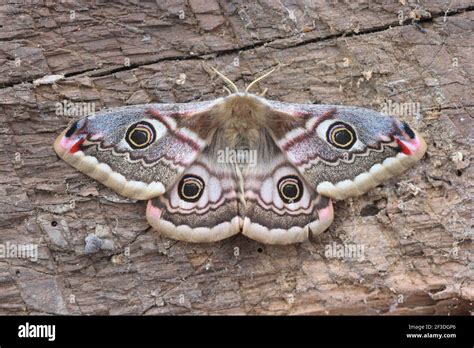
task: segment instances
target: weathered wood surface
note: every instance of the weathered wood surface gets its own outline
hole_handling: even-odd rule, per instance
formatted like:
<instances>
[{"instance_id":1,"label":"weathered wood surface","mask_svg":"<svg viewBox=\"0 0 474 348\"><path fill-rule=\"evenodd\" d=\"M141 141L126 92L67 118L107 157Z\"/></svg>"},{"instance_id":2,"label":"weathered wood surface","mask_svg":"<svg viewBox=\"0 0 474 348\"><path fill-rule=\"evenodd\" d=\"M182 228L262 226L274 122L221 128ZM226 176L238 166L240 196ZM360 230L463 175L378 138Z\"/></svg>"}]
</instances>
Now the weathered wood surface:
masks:
<instances>
[{"instance_id":1,"label":"weathered wood surface","mask_svg":"<svg viewBox=\"0 0 474 348\"><path fill-rule=\"evenodd\" d=\"M34 1L3 2L0 11L0 244L38 244L40 253L37 261L14 258L0 258L0 314L470 314L474 297L472 241L472 215L473 171L470 165L473 130L474 13L471 1L387 1L281 1L168 0L140 4L125 1L110 3ZM420 103L420 113L401 116L419 129L428 142L428 153L418 166L359 198L335 203L335 222L324 234L303 244L288 246L265 246L241 236L202 246L167 240L151 230L145 221L145 203L126 200L60 161L51 147L56 136L74 117L57 115L56 102L95 103L96 108L151 102L190 102L225 95L222 81L207 72L206 66L215 66L241 86L278 63L283 67L260 84L269 99L307 103L337 103L381 109L382 102ZM324 249L333 243L364 246L364 259L329 258ZM104 241L102 250L92 255L84 253L85 237L93 232ZM51 85L33 85L34 80L51 74L66 74L66 78Z\"/></svg>"}]
</instances>

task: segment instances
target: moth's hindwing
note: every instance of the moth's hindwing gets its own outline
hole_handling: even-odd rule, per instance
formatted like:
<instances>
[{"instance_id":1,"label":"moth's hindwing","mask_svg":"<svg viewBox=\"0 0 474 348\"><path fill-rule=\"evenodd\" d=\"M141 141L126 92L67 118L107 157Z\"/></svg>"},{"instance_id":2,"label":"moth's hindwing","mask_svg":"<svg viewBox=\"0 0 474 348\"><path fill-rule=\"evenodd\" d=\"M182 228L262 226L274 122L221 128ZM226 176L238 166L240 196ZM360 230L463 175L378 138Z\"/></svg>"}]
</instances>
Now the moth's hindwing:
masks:
<instances>
[{"instance_id":1,"label":"moth's hindwing","mask_svg":"<svg viewBox=\"0 0 474 348\"><path fill-rule=\"evenodd\" d=\"M209 155L214 147L212 143L185 172L172 188L162 196L149 201L146 213L149 224L160 233L171 238L191 242L212 242L229 237L240 232L242 219L238 214L238 202L236 177L232 167L225 164L216 163L215 158Z\"/></svg>"},{"instance_id":2,"label":"moth's hindwing","mask_svg":"<svg viewBox=\"0 0 474 348\"><path fill-rule=\"evenodd\" d=\"M310 234L316 235L328 228L333 219L333 209L331 199L320 195L305 182L303 178L276 147L273 143L267 142L264 144L266 155L262 148L257 157L258 161L255 167L250 166L246 168L243 175L244 197L242 210L244 218L243 229L243 234L258 241L268 244L290 244L307 240ZM266 138L262 135L261 139Z\"/></svg>"},{"instance_id":3,"label":"moth's hindwing","mask_svg":"<svg viewBox=\"0 0 474 348\"><path fill-rule=\"evenodd\" d=\"M151 104L111 109L75 122L57 138L54 147L57 154L68 163L84 173L90 176L124 196L139 200L149 199L160 195L170 188L188 166L193 162L206 146L205 138L207 134L195 132L201 118L206 118L206 112L213 103L197 103L185 106L177 104Z\"/></svg>"},{"instance_id":4,"label":"moth's hindwing","mask_svg":"<svg viewBox=\"0 0 474 348\"><path fill-rule=\"evenodd\" d=\"M342 199L362 194L391 177L400 173L422 158L426 150L426 144L420 135L406 123L368 109L344 106L283 104L274 102L269 102L273 109L269 113L269 118L292 124L290 130L278 128L272 129L274 139L291 164L295 166L309 184L321 194L336 199Z\"/></svg>"}]
</instances>

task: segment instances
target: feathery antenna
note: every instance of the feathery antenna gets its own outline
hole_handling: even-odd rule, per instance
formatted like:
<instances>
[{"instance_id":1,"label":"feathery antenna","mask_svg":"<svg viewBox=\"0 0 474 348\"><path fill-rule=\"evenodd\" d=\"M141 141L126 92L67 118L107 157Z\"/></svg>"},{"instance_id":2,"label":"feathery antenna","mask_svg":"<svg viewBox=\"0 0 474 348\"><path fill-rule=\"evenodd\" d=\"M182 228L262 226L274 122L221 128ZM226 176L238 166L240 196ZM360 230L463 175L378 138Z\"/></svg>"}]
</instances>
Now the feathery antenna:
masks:
<instances>
[{"instance_id":1,"label":"feathery antenna","mask_svg":"<svg viewBox=\"0 0 474 348\"><path fill-rule=\"evenodd\" d=\"M247 93L250 89L253 86L259 81L267 77L268 76L280 67L280 66L277 67L272 69L268 72L259 77L254 80L246 87L245 92Z\"/></svg>"},{"instance_id":2,"label":"feathery antenna","mask_svg":"<svg viewBox=\"0 0 474 348\"><path fill-rule=\"evenodd\" d=\"M236 85L227 77L216 69L217 68L211 67L212 70L216 73L227 83L230 88L231 91L235 93L238 93L239 91Z\"/></svg>"}]
</instances>

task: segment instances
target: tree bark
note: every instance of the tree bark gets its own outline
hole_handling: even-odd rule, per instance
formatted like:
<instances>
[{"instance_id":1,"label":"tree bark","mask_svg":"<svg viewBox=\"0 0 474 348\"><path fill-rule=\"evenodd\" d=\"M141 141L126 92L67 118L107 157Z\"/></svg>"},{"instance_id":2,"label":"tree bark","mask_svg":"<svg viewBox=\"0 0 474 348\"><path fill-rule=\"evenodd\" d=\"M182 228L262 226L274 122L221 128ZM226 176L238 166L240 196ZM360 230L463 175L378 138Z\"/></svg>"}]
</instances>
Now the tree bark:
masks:
<instances>
[{"instance_id":1,"label":"tree bark","mask_svg":"<svg viewBox=\"0 0 474 348\"><path fill-rule=\"evenodd\" d=\"M455 314L471 314L474 295L472 243L472 168L470 164L473 133L473 8L469 0L399 1L318 1L303 3L288 1L171 0L142 3L38 2L0 5L0 129L0 245L38 244L38 260L0 257L0 314ZM259 84L257 91L267 89L267 99L304 103L342 104L373 108L413 106L420 109L399 115L420 131L428 143L427 155L417 166L360 197L335 203L335 221L325 233L307 242L288 246L265 246L240 235L212 244L190 244L166 239L150 229L145 219L145 203L125 199L59 160L51 147L55 138L76 116L60 115L57 103L90 103L95 109L151 102L191 102L224 96L223 82L208 71L213 65L241 87L280 63L281 68ZM362 245L364 257L331 257L326 251L328 246ZM85 238L92 233L102 240L102 248L96 253L85 253ZM34 80L54 74L64 74L53 84Z\"/></svg>"}]
</instances>

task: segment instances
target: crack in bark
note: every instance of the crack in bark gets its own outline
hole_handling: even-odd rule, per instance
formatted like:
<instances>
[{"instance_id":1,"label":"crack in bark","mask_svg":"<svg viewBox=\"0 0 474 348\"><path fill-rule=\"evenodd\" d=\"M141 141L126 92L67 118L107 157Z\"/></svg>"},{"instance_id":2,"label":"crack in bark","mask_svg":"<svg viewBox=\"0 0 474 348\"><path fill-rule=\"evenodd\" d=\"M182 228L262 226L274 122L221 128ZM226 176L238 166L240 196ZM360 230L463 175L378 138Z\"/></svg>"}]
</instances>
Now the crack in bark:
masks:
<instances>
[{"instance_id":1,"label":"crack in bark","mask_svg":"<svg viewBox=\"0 0 474 348\"><path fill-rule=\"evenodd\" d=\"M175 56L171 56L143 62L139 63L130 63L129 65L112 68L98 69L86 69L81 71L64 74L65 78L78 76L97 77L105 76L119 72L132 70L140 67L159 63L167 61L180 61L204 59L210 55L217 57L248 51L297 36L303 33L301 31L290 36L275 37L270 40L264 40L256 43L235 48L208 52L197 55ZM432 14L430 18L425 18L405 24L411 19L404 20L401 25L398 20L391 23L362 30L356 33L354 31L347 33L348 32L332 34L303 41L285 46L284 49L298 47L317 42L323 42L335 39L358 36L369 34L382 32L388 29L396 27L401 27L423 23L432 23L436 18L445 17L452 17L462 13L469 12L474 10L474 6L469 6L465 8L455 10L451 12L442 11ZM13 87L25 83L33 83L32 79L18 83L8 83L3 85L1 89ZM93 73L98 70L100 72Z\"/></svg>"}]
</instances>

